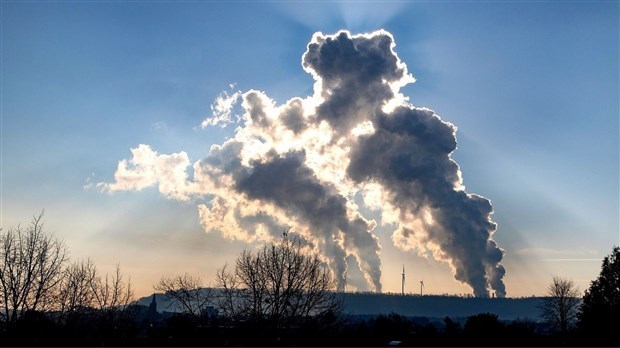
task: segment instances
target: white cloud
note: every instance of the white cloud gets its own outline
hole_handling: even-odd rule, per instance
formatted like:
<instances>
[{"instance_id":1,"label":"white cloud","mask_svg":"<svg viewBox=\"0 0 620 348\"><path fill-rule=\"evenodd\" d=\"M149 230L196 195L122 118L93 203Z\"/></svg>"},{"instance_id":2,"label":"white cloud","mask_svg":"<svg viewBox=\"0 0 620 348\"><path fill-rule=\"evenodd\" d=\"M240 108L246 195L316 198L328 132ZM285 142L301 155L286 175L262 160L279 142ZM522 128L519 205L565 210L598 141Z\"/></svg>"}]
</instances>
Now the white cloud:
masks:
<instances>
[{"instance_id":1,"label":"white cloud","mask_svg":"<svg viewBox=\"0 0 620 348\"><path fill-rule=\"evenodd\" d=\"M230 95L224 90L216 99L214 103L210 107L212 112L211 116L204 119L200 125L203 129L210 126L216 126L218 125L223 128L232 123L235 123L239 120L234 118L234 107L241 95L240 91L235 92ZM236 84L230 84L230 89L234 88Z\"/></svg>"},{"instance_id":2,"label":"white cloud","mask_svg":"<svg viewBox=\"0 0 620 348\"><path fill-rule=\"evenodd\" d=\"M184 152L175 153L170 155L160 154L153 150L147 145L141 144L136 148L131 149L132 154L132 158L128 160L121 160L114 175L115 183L98 183L96 186L103 190L108 192L123 191L138 191L148 187L158 185L160 191L165 197L180 200L188 200L192 194L200 193L195 191L192 183L188 182L187 169L190 163L187 154Z\"/></svg>"}]
</instances>

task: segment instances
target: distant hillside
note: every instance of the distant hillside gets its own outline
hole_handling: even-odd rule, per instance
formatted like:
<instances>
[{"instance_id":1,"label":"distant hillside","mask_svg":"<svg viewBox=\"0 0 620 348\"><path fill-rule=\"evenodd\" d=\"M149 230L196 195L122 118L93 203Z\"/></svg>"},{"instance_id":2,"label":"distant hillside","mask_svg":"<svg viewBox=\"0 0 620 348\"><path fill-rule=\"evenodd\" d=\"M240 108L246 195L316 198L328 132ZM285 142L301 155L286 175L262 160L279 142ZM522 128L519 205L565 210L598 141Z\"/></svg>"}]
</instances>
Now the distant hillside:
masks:
<instances>
[{"instance_id":1,"label":"distant hillside","mask_svg":"<svg viewBox=\"0 0 620 348\"><path fill-rule=\"evenodd\" d=\"M483 298L427 295L423 296L415 295L405 295L365 293L343 293L344 303L344 313L352 315L373 315L395 313L412 317L442 318L448 316L452 318L463 318L468 316L486 312L497 314L500 320L528 319L536 321L541 321L539 307L542 298L538 297L522 298ZM174 302L167 300L165 295L157 293L156 298L158 311L177 311ZM152 302L152 295L138 299L139 304L147 306Z\"/></svg>"},{"instance_id":2,"label":"distant hillside","mask_svg":"<svg viewBox=\"0 0 620 348\"><path fill-rule=\"evenodd\" d=\"M407 316L431 317L442 318L446 316L453 318L463 317L486 312L497 314L500 320L530 319L536 321L541 320L539 306L542 298L538 297L524 298L471 298L452 296L443 296L427 295L423 296L413 295L397 295L362 293L348 293L344 295L345 313L356 315L371 314L388 314L392 312Z\"/></svg>"}]
</instances>

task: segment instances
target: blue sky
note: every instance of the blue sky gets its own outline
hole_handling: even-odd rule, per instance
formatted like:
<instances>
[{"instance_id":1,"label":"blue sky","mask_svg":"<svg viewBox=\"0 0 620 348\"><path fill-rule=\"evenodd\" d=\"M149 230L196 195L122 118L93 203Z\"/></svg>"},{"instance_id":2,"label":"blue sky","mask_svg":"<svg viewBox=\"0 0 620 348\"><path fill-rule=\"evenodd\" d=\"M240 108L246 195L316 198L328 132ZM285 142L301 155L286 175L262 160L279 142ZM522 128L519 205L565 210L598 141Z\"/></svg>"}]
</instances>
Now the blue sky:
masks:
<instances>
[{"instance_id":1,"label":"blue sky","mask_svg":"<svg viewBox=\"0 0 620 348\"><path fill-rule=\"evenodd\" d=\"M160 153L186 152L192 162L205 158L211 146L233 136L233 128L199 128L216 97L233 82L238 90L260 89L279 103L312 94L312 77L301 68L301 56L315 31L332 34L343 28L357 34L386 28L395 38L396 52L417 80L400 91L416 106L429 108L457 127L458 148L452 157L460 165L467 191L485 196L494 204L493 218L499 226L494 238L505 251L507 296L542 294L553 274L574 279L582 290L599 273L600 261L620 241L619 222L619 4L615 2L393 2L389 3L357 2L334 3L254 2L2 2L2 229L26 222L45 207L47 228L64 238L74 258L91 257L102 270L111 269L117 261L130 274L140 295L148 294L160 276L188 271L211 280L217 268L232 260L248 244L228 240L216 233L205 233L200 226L195 202L168 201L154 189L109 193L83 187L90 183L111 182L119 160L130 158L130 149L146 143ZM399 291L401 266L405 263L410 279L424 278L429 293L467 293L471 289L454 281L447 265L396 249L390 242L390 228L375 231L382 244L383 291Z\"/></svg>"}]
</instances>

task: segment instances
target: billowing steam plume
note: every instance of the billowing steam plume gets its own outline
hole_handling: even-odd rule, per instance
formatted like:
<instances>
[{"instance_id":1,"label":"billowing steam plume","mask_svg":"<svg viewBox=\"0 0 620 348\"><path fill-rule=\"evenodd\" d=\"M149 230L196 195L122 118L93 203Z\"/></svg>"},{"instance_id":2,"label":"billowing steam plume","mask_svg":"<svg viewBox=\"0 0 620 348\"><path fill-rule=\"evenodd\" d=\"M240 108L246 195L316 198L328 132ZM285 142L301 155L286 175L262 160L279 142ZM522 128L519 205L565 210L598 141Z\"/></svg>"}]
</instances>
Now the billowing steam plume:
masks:
<instances>
[{"instance_id":1,"label":"billowing steam plume","mask_svg":"<svg viewBox=\"0 0 620 348\"><path fill-rule=\"evenodd\" d=\"M398 90L414 80L394 51L395 44L392 35L382 30L369 34L352 36L344 30L334 35L314 34L302 59L303 68L315 78L314 95L304 98L294 98L279 106L264 93L253 90L243 93L224 94L217 99L213 116L201 122L204 127L238 123L235 136L221 145L212 146L207 157L193 164L193 179L188 176L189 159L184 152L162 156L144 144L133 150L133 158L119 162L114 184L99 183L107 191L136 190L155 185L169 198L184 200L195 198L204 199L206 203L198 205L200 220L207 232L217 231L227 238L249 241L275 239L288 226L301 234L308 246L320 251L336 274L340 287L344 287L348 266L361 270L368 284L376 291L381 291L381 274L380 245L373 232L377 222L365 218L359 211L360 204L380 213L382 223L397 226L391 238L397 247L447 262L453 270L455 278L470 285L476 296L488 296L491 290L498 296L505 296L503 278L505 271L501 263L503 252L491 238L497 226L491 219L492 207L486 197L465 193L458 165L449 157L456 148L456 128L428 109L415 108ZM244 112L235 119L230 111L239 99Z\"/></svg>"}]
</instances>

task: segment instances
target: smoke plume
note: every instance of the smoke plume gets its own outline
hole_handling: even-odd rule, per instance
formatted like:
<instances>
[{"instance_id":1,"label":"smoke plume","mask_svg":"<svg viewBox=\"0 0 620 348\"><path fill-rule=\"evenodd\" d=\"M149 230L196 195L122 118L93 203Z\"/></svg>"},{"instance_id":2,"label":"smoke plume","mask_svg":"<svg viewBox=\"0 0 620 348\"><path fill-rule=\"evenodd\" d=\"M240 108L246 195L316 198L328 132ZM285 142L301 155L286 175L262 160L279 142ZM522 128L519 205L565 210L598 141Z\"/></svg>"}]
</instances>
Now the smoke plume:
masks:
<instances>
[{"instance_id":1,"label":"smoke plume","mask_svg":"<svg viewBox=\"0 0 620 348\"><path fill-rule=\"evenodd\" d=\"M381 291L381 246L373 231L378 223L361 215L360 205L379 212L382 224L396 226L392 239L397 247L445 262L452 268L456 280L471 285L475 296L488 296L490 290L500 297L505 296L503 253L492 238L497 226L491 219L492 207L489 199L465 192L458 165L450 157L456 146L456 127L444 121L430 109L413 107L400 92L400 88L415 81L395 52L395 43L391 33L381 30L370 34L354 35L344 30L333 35L315 34L302 57L302 67L315 78L314 95L303 98L294 98L279 106L263 92L254 90L221 95L213 108L213 116L201 122L204 127L236 123L235 136L221 145L212 146L207 157L193 164L193 178L187 175L189 160L184 152L161 156L144 144L133 150L133 158L119 162L114 184L100 183L100 187L107 191L136 190L158 185L161 192L169 198L186 200L191 198L203 200L198 206L200 220L206 232L216 231L228 238L250 242L276 239L286 227L299 232L307 246L320 252L335 273L340 287L345 287L348 266L361 270L368 285L376 291ZM230 110L241 99L242 114L233 117Z\"/></svg>"}]
</instances>

